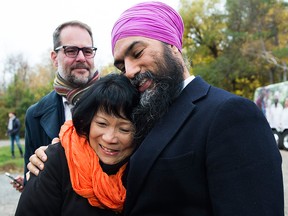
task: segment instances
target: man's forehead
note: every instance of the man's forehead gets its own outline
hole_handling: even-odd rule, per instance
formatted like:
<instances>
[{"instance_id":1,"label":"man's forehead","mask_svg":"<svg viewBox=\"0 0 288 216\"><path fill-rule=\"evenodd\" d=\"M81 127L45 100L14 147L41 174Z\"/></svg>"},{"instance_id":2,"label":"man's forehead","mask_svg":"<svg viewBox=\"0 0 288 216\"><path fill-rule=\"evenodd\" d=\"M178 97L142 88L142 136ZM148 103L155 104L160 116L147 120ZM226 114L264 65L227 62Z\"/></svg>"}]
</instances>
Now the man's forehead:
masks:
<instances>
[{"instance_id":1,"label":"man's forehead","mask_svg":"<svg viewBox=\"0 0 288 216\"><path fill-rule=\"evenodd\" d=\"M68 26L64 28L63 28L60 35L60 39L62 44L69 45L73 45L81 47L85 46L89 46L93 45L93 42L91 37L88 32L88 31L83 28L76 26Z\"/></svg>"},{"instance_id":2,"label":"man's forehead","mask_svg":"<svg viewBox=\"0 0 288 216\"><path fill-rule=\"evenodd\" d=\"M140 39L143 37L126 37L128 38L119 39L116 43L114 49L114 58L120 55L122 56L126 55L128 50L129 50L133 47L135 43L141 42L144 39Z\"/></svg>"}]
</instances>

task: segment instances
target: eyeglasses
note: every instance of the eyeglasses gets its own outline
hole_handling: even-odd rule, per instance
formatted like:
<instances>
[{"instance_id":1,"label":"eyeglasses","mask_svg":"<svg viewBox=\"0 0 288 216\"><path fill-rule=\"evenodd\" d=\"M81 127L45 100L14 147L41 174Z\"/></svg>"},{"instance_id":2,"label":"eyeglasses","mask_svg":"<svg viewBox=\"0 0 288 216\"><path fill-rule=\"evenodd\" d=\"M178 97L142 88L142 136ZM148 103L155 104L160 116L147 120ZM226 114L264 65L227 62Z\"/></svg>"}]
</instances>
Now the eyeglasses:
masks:
<instances>
[{"instance_id":1,"label":"eyeglasses","mask_svg":"<svg viewBox=\"0 0 288 216\"><path fill-rule=\"evenodd\" d=\"M64 52L67 57L74 58L78 55L80 50L82 51L83 55L87 58L93 58L95 56L97 48L93 47L86 47L80 48L76 46L60 46L56 48L55 49L54 51L58 52L62 47L64 50Z\"/></svg>"}]
</instances>

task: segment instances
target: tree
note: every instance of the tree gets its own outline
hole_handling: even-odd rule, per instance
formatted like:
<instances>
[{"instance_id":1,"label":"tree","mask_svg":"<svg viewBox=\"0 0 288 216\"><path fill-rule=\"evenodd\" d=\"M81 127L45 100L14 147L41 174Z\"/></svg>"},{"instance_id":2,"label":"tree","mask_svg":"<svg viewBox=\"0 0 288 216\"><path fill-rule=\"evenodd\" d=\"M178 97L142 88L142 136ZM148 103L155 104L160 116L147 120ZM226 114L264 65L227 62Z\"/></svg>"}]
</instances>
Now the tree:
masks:
<instances>
[{"instance_id":1,"label":"tree","mask_svg":"<svg viewBox=\"0 0 288 216\"><path fill-rule=\"evenodd\" d=\"M282 1L270 0L243 0L239 1L231 0L227 0L224 7L221 10L217 5L222 2L215 0L182 0L180 11L185 24L184 45L184 53L188 58L193 60L193 74L200 75L214 85L235 93L252 99L255 88L261 85L280 81L286 77L286 59L287 49L285 48L286 42L287 23L282 21L287 17L287 9Z\"/></svg>"},{"instance_id":2,"label":"tree","mask_svg":"<svg viewBox=\"0 0 288 216\"><path fill-rule=\"evenodd\" d=\"M223 31L225 28L225 23L223 22L224 16L220 6L220 0L200 0L196 1L186 0L181 0L181 7L179 11L183 19L185 24L184 39L184 51L187 56L192 58L195 64L206 62L210 62L217 58L220 54L222 50L222 45L224 36Z\"/></svg>"},{"instance_id":3,"label":"tree","mask_svg":"<svg viewBox=\"0 0 288 216\"><path fill-rule=\"evenodd\" d=\"M113 72L117 73L121 73L120 72L112 63L110 64L109 64L106 66L105 66L102 68L100 74L101 72L101 76L104 76L110 73L115 73Z\"/></svg>"},{"instance_id":4,"label":"tree","mask_svg":"<svg viewBox=\"0 0 288 216\"><path fill-rule=\"evenodd\" d=\"M53 89L53 82L55 75L55 69L52 64L50 60L48 61L44 59L42 64L39 64L33 67L30 67L27 61L25 61L23 57L20 53L19 55L12 55L7 58L4 65L5 74L8 76L9 74L9 82L6 83L7 87L2 90L2 94L0 96L0 101L2 112L0 116L0 122L2 123L0 127L2 138L5 133L7 129L7 117L9 112L15 112L20 120L22 125L24 124L26 110L33 104ZM22 137L24 136L24 127L23 125L20 132Z\"/></svg>"}]
</instances>

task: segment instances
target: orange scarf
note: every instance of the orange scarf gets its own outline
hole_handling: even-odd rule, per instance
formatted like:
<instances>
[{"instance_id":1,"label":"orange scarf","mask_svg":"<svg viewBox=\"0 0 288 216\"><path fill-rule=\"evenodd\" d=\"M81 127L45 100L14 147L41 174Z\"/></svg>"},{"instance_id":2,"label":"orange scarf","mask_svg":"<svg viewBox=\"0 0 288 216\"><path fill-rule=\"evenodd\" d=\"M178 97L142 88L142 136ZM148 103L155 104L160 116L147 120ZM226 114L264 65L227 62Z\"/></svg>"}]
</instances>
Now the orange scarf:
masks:
<instances>
[{"instance_id":1,"label":"orange scarf","mask_svg":"<svg viewBox=\"0 0 288 216\"><path fill-rule=\"evenodd\" d=\"M89 203L93 206L101 208L106 208L114 210L116 212L122 212L124 201L126 197L126 190L122 183L122 177L126 167L127 163L121 167L119 171L114 175L108 176L102 169L99 163L99 159L97 155L90 145L87 139L78 135L73 125L72 120L69 120L62 126L59 134L62 146L64 147L69 169L72 186L75 192L81 196L88 199Z\"/></svg>"}]
</instances>

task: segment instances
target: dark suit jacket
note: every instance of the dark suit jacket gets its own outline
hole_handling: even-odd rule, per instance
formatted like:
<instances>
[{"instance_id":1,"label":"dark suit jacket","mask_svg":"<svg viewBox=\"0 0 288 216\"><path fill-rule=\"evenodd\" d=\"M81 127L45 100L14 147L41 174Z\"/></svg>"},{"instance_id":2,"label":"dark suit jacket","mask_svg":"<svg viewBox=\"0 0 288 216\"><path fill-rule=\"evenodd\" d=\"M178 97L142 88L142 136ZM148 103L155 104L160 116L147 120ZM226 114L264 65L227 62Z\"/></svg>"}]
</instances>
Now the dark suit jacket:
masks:
<instances>
[{"instance_id":1,"label":"dark suit jacket","mask_svg":"<svg viewBox=\"0 0 288 216\"><path fill-rule=\"evenodd\" d=\"M127 184L127 193L125 211L126 215L141 216L169 216L235 216L284 216L283 183L281 165L282 159L268 123L262 113L253 102L209 85L197 76L183 91L170 108L168 112L155 126L131 158Z\"/></svg>"},{"instance_id":2,"label":"dark suit jacket","mask_svg":"<svg viewBox=\"0 0 288 216\"><path fill-rule=\"evenodd\" d=\"M58 95L54 90L47 95L43 97L40 101L28 108L26 113L25 124L25 157L24 155L25 163L25 174L27 170L26 164L27 165L29 161L29 157L33 154L36 149L41 146L50 144L53 138L58 137L59 132L61 127L65 120L64 108L63 106L62 97Z\"/></svg>"}]
</instances>

